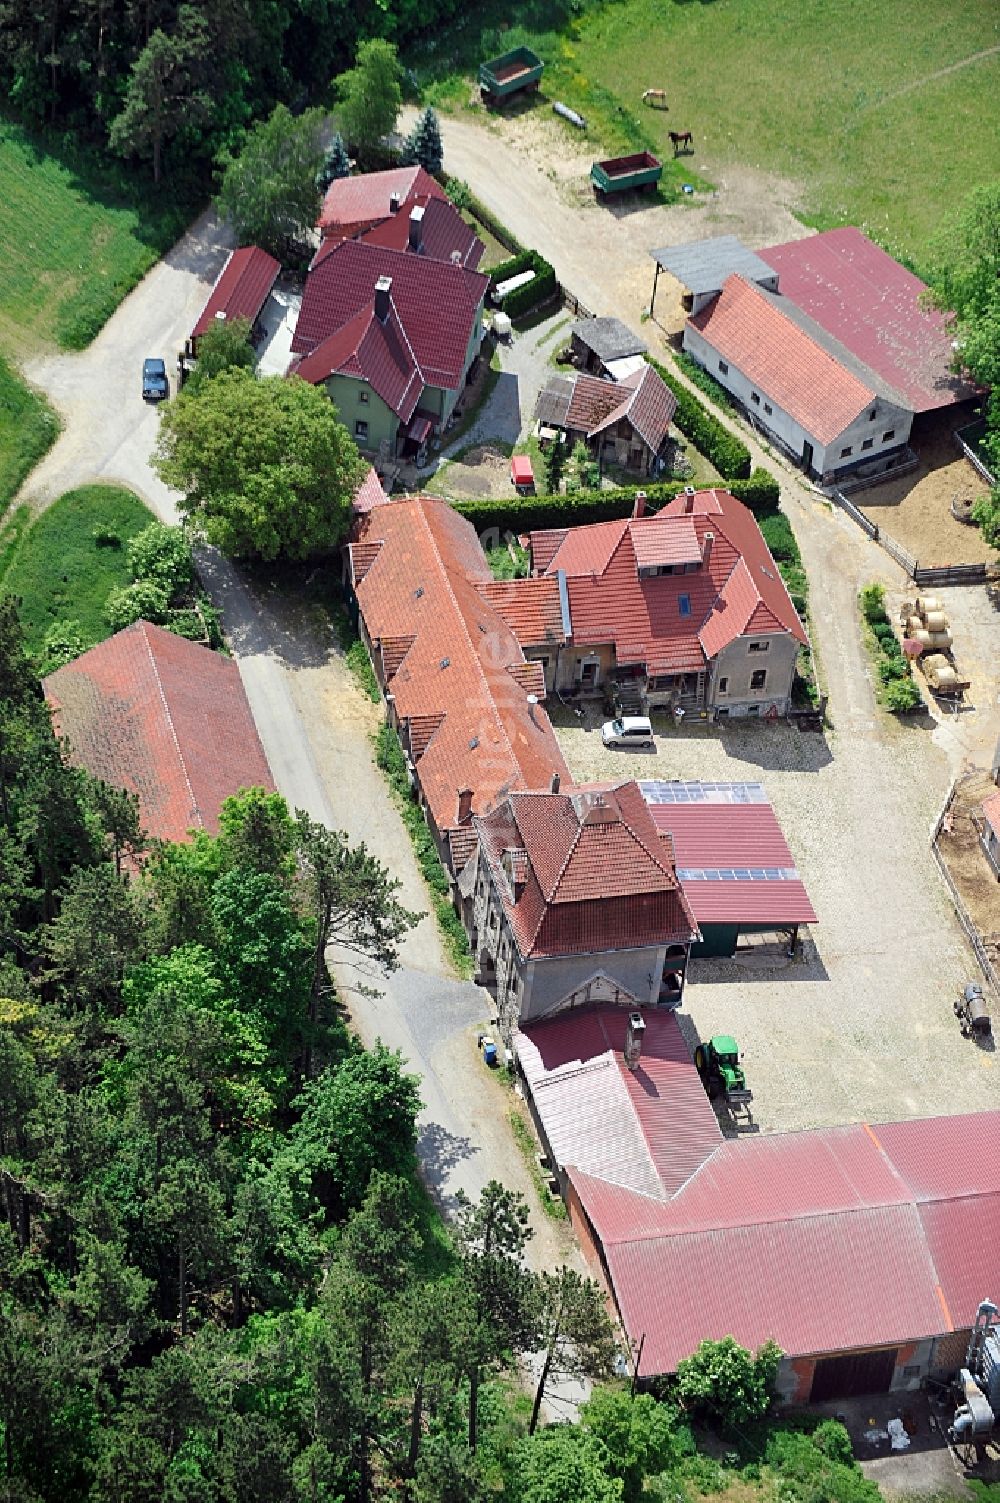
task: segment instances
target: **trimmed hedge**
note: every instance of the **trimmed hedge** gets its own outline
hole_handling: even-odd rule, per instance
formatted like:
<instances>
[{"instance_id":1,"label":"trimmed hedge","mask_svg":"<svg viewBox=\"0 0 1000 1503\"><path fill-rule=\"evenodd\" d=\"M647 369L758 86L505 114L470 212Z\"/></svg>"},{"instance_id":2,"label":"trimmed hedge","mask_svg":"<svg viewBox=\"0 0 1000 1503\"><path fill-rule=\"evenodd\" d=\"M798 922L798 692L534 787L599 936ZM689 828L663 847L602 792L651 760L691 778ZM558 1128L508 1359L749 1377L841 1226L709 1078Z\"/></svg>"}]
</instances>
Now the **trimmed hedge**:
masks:
<instances>
[{"instance_id":1,"label":"trimmed hedge","mask_svg":"<svg viewBox=\"0 0 1000 1503\"><path fill-rule=\"evenodd\" d=\"M491 269L489 274L491 292L499 283L524 271L533 270L535 274L531 281L512 290L498 304L512 319L521 317L540 304L550 299L558 289L554 267L534 250L526 250Z\"/></svg>"},{"instance_id":2,"label":"trimmed hedge","mask_svg":"<svg viewBox=\"0 0 1000 1503\"><path fill-rule=\"evenodd\" d=\"M708 411L695 395L661 364L647 354L647 361L660 375L677 400L677 408L674 419L675 424L727 481L749 477L751 473L751 456L747 446Z\"/></svg>"},{"instance_id":3,"label":"trimmed hedge","mask_svg":"<svg viewBox=\"0 0 1000 1503\"><path fill-rule=\"evenodd\" d=\"M533 530L576 526L615 519L632 513L637 489L645 489L649 509L654 512L686 488L684 481L603 491L584 491L563 495L492 498L455 503L454 509L469 520L480 535L494 529L501 538L507 533L517 536ZM774 513L779 505L779 483L766 471L758 469L746 479L727 482L726 489L758 516Z\"/></svg>"}]
</instances>

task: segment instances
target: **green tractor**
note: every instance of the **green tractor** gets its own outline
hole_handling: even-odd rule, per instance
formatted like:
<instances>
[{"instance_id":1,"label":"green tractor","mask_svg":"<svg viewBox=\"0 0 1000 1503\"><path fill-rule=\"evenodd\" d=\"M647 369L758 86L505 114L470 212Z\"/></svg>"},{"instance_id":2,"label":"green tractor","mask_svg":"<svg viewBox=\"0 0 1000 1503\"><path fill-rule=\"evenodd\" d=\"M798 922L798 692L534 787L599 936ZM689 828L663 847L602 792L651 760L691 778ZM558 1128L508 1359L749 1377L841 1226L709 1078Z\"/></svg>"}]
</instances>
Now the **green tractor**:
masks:
<instances>
[{"instance_id":1,"label":"green tractor","mask_svg":"<svg viewBox=\"0 0 1000 1503\"><path fill-rule=\"evenodd\" d=\"M695 1051L694 1062L710 1099L722 1095L727 1105L737 1110L749 1107L753 1093L747 1088L745 1074L739 1062L740 1058L737 1043L731 1036L715 1035L706 1043L698 1045Z\"/></svg>"}]
</instances>

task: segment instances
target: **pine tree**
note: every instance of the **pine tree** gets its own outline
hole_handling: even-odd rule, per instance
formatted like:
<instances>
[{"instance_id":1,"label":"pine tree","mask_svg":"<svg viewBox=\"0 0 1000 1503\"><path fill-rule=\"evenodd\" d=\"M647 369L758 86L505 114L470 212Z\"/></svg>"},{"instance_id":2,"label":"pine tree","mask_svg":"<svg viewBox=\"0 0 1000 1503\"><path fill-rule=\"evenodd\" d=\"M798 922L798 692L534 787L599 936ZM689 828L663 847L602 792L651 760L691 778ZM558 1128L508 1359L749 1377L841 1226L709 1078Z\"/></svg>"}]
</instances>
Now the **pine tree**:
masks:
<instances>
[{"instance_id":1,"label":"pine tree","mask_svg":"<svg viewBox=\"0 0 1000 1503\"><path fill-rule=\"evenodd\" d=\"M317 187L325 193L333 181L350 176L351 164L344 140L340 133L336 131L327 149L323 163L316 176Z\"/></svg>"},{"instance_id":2,"label":"pine tree","mask_svg":"<svg viewBox=\"0 0 1000 1503\"><path fill-rule=\"evenodd\" d=\"M433 109L428 107L420 117L413 131L407 139L406 154L408 162L421 165L429 174L436 175L441 171L443 159L443 150L438 119Z\"/></svg>"}]
</instances>

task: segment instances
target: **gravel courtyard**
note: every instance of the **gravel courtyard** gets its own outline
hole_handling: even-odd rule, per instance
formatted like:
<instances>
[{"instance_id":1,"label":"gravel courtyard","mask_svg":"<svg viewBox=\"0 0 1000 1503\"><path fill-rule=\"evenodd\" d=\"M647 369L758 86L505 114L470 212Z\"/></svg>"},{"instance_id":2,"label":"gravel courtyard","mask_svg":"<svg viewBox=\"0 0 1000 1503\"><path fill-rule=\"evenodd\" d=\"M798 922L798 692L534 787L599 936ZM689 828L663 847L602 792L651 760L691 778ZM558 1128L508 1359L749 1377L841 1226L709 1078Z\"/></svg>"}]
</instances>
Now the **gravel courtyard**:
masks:
<instances>
[{"instance_id":1,"label":"gravel courtyard","mask_svg":"<svg viewBox=\"0 0 1000 1503\"><path fill-rule=\"evenodd\" d=\"M656 753L608 751L600 742L600 711L589 710L585 727L555 706L557 734L569 767L579 781L630 777L764 782L819 918L799 962L760 956L693 962L684 1003L691 1039L726 1031L738 1037L754 1097L754 1121L765 1131L995 1108L1000 1084L997 1056L960 1037L951 1003L961 983L978 973L929 852L929 829L947 790L947 767L929 743L928 731L877 717L866 734L804 734L784 725L689 725L678 729L659 721Z\"/></svg>"}]
</instances>

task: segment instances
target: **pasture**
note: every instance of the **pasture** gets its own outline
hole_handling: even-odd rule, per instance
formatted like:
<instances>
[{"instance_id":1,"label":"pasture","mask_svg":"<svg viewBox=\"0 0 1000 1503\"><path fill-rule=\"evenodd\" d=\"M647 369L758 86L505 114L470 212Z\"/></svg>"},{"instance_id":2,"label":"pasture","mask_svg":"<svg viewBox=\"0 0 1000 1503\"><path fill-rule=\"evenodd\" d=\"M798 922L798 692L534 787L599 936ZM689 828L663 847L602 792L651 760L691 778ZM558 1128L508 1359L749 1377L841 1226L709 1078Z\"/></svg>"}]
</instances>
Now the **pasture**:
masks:
<instances>
[{"instance_id":1,"label":"pasture","mask_svg":"<svg viewBox=\"0 0 1000 1503\"><path fill-rule=\"evenodd\" d=\"M88 344L120 302L182 231L187 216L168 192L156 199L141 180L113 167L98 167L88 156L60 154L13 123L0 121L0 267L0 345L9 352L22 353L46 343L77 350Z\"/></svg>"},{"instance_id":2,"label":"pasture","mask_svg":"<svg viewBox=\"0 0 1000 1503\"><path fill-rule=\"evenodd\" d=\"M477 60L524 41L547 62L542 87L548 98L563 100L589 117L593 145L609 151L650 147L670 162L669 129L693 131L695 154L680 159L686 170L719 179L728 164L754 166L793 182L799 216L817 228L855 222L919 269L939 220L968 189L995 176L1000 158L1000 11L977 0L884 0L877 8L863 0L605 0L571 14L569 7L524 0L504 8L515 24L502 31L501 6L488 0L414 61L416 77L431 100L455 106L468 102ZM643 107L643 91L663 87L669 110Z\"/></svg>"},{"instance_id":3,"label":"pasture","mask_svg":"<svg viewBox=\"0 0 1000 1503\"><path fill-rule=\"evenodd\" d=\"M131 583L124 545L154 519L146 507L133 493L118 486L91 485L63 494L29 525L15 544L6 571L0 578L0 588L21 598L20 616L30 653L39 653L48 627L61 620L75 620L87 648L110 635L102 612L110 590Z\"/></svg>"},{"instance_id":4,"label":"pasture","mask_svg":"<svg viewBox=\"0 0 1000 1503\"><path fill-rule=\"evenodd\" d=\"M52 444L59 429L59 422L43 396L27 386L4 359L0 356L0 518L26 477Z\"/></svg>"}]
</instances>

